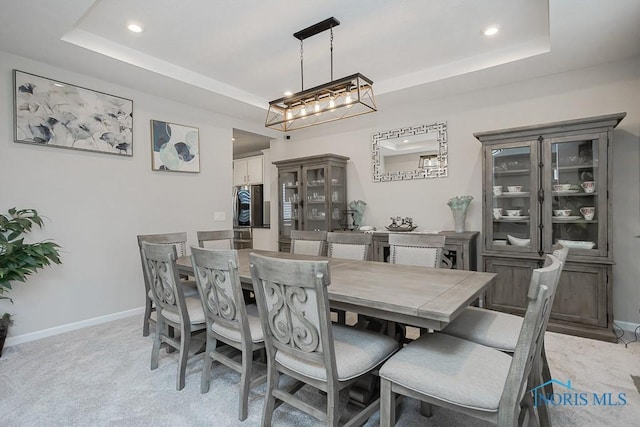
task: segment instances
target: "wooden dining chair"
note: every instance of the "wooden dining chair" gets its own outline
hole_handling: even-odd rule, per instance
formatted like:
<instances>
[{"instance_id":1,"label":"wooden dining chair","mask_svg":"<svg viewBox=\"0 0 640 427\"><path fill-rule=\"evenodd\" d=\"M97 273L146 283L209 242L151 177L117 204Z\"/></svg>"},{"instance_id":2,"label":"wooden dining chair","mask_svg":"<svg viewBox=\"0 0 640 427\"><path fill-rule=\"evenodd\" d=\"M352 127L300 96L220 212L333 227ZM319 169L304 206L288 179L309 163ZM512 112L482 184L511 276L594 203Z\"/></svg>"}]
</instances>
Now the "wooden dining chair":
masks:
<instances>
[{"instance_id":1,"label":"wooden dining chair","mask_svg":"<svg viewBox=\"0 0 640 427\"><path fill-rule=\"evenodd\" d=\"M396 395L399 394L425 401L430 411L430 405L445 408L487 421L502 427L528 424L528 418L537 421L531 393L533 388L543 384L538 370L544 333L550 316L552 296L558 283L561 266L560 261L552 255L547 255L550 265L533 271L528 294L528 305L513 357L489 347L442 333L424 335L398 352L387 361L380 370L381 384L381 426L387 427L395 424ZM542 405L538 407L538 416L548 418L547 408Z\"/></svg>"},{"instance_id":2,"label":"wooden dining chair","mask_svg":"<svg viewBox=\"0 0 640 427\"><path fill-rule=\"evenodd\" d=\"M341 414L338 396L339 391L348 387L364 375L374 370L397 350L397 342L389 337L373 332L331 323L327 288L330 284L329 261L306 261L272 258L251 253L250 258L251 274L264 334L267 357L267 387L262 422L262 426L270 426L277 401L283 402L307 413L331 426L337 426ZM322 410L296 397L294 393L305 383L326 393L327 397L326 410ZM352 417L350 423L361 426L378 408L378 398ZM298 380L292 391L280 387L280 378L282 374Z\"/></svg>"},{"instance_id":3,"label":"wooden dining chair","mask_svg":"<svg viewBox=\"0 0 640 427\"><path fill-rule=\"evenodd\" d=\"M329 232L327 235L327 253L329 258L347 259L365 261L369 259L372 242L372 234L368 233L349 233ZM342 324L346 324L346 312L343 310L331 310L337 313L338 317L338 323Z\"/></svg>"},{"instance_id":4,"label":"wooden dining chair","mask_svg":"<svg viewBox=\"0 0 640 427\"><path fill-rule=\"evenodd\" d=\"M430 234L423 234L391 233L388 238L390 246L390 263L394 264L440 268L442 264L443 255L445 243L445 236ZM386 326L383 321L382 327L387 329L391 328L395 328L401 339L404 343L408 342L406 330L406 325L396 325L389 322ZM420 329L421 333L425 333L427 329Z\"/></svg>"},{"instance_id":5,"label":"wooden dining chair","mask_svg":"<svg viewBox=\"0 0 640 427\"><path fill-rule=\"evenodd\" d=\"M263 383L267 379L265 374L252 379L253 354L257 350L264 349L264 338L257 307L253 305L245 306L238 270L239 262L236 250L220 250L191 247L192 262L207 326L207 339L204 357L201 384L201 393L206 393L209 389L211 368L214 361L219 362L241 374L239 400L239 421L247 419L249 392L252 387ZM218 346L218 341L241 352L241 362L236 361L226 353L227 348Z\"/></svg>"},{"instance_id":6,"label":"wooden dining chair","mask_svg":"<svg viewBox=\"0 0 640 427\"><path fill-rule=\"evenodd\" d=\"M146 274L156 303L156 331L153 343L151 359L151 371L158 368L160 347L163 343L179 351L178 371L176 385L176 390L183 390L185 383L185 375L192 335L204 331L206 327L206 322L200 298L191 296L185 297L176 266L177 252L175 246L171 245L142 242L142 251ZM179 339L175 338L168 333L168 325L179 332Z\"/></svg>"},{"instance_id":7,"label":"wooden dining chair","mask_svg":"<svg viewBox=\"0 0 640 427\"><path fill-rule=\"evenodd\" d=\"M320 256L324 255L325 246L327 237L327 231L314 231L292 230L290 234L291 240L291 245L290 252L294 254Z\"/></svg>"},{"instance_id":8,"label":"wooden dining chair","mask_svg":"<svg viewBox=\"0 0 640 427\"><path fill-rule=\"evenodd\" d=\"M477 343L511 354L515 352L517 342L523 323L522 317L506 313L474 307L468 307L444 329L443 333ZM546 384L551 378L550 370L543 344L541 351L541 359L543 371L543 380ZM561 272L568 256L569 248L561 245L560 249L554 250L553 254L561 263ZM553 390L553 386L550 382L546 387L546 392L550 394ZM554 304L555 292L551 296L551 304Z\"/></svg>"},{"instance_id":9,"label":"wooden dining chair","mask_svg":"<svg viewBox=\"0 0 640 427\"><path fill-rule=\"evenodd\" d=\"M437 268L441 266L445 243L445 236L430 234L421 234L389 233L390 257L390 262L395 264L430 267Z\"/></svg>"},{"instance_id":10,"label":"wooden dining chair","mask_svg":"<svg viewBox=\"0 0 640 427\"><path fill-rule=\"evenodd\" d=\"M218 249L234 249L234 230L221 230L219 231L197 231L197 237L198 243L201 248Z\"/></svg>"},{"instance_id":11,"label":"wooden dining chair","mask_svg":"<svg viewBox=\"0 0 640 427\"><path fill-rule=\"evenodd\" d=\"M358 233L354 232L350 233L332 232L328 232L326 236L327 248L327 253L329 258L356 260L364 261L369 260L372 242L372 234L368 233Z\"/></svg>"},{"instance_id":12,"label":"wooden dining chair","mask_svg":"<svg viewBox=\"0 0 640 427\"><path fill-rule=\"evenodd\" d=\"M144 272L145 268L145 264L142 254L142 242L170 245L176 248L178 256L186 256L186 250L187 234L184 232L179 232L175 233L152 234L144 235L137 235L137 240L142 263L144 286L145 284L145 310L143 322L143 336L148 336L150 324L154 323L153 315L155 311L155 306L150 285ZM198 292L196 286L195 281L185 279L181 279L181 283L185 288L183 289L185 296L197 296Z\"/></svg>"}]
</instances>

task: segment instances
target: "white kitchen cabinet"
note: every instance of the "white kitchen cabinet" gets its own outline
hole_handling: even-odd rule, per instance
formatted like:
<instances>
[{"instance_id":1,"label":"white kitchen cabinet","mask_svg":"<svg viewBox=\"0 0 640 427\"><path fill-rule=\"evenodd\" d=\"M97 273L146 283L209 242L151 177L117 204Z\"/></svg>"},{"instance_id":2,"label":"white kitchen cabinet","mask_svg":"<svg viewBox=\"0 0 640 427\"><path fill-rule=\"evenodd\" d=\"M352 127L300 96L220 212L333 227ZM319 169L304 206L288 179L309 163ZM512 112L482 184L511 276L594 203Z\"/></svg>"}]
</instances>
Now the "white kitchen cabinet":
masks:
<instances>
[{"instance_id":1,"label":"white kitchen cabinet","mask_svg":"<svg viewBox=\"0 0 640 427\"><path fill-rule=\"evenodd\" d=\"M234 185L263 184L263 156L257 156L255 157L251 157L234 160L233 175L233 179Z\"/></svg>"}]
</instances>

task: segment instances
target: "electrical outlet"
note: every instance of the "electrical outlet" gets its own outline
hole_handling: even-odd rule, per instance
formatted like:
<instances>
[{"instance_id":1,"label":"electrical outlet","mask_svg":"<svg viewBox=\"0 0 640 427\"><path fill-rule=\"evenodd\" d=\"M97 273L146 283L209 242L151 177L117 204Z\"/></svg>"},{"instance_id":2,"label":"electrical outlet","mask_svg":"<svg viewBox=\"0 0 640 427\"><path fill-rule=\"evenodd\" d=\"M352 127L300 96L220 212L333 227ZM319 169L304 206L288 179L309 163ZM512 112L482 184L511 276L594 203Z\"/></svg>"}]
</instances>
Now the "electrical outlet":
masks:
<instances>
[{"instance_id":1,"label":"electrical outlet","mask_svg":"<svg viewBox=\"0 0 640 427\"><path fill-rule=\"evenodd\" d=\"M217 221L224 221L226 220L226 216L225 212L214 212L214 220Z\"/></svg>"}]
</instances>

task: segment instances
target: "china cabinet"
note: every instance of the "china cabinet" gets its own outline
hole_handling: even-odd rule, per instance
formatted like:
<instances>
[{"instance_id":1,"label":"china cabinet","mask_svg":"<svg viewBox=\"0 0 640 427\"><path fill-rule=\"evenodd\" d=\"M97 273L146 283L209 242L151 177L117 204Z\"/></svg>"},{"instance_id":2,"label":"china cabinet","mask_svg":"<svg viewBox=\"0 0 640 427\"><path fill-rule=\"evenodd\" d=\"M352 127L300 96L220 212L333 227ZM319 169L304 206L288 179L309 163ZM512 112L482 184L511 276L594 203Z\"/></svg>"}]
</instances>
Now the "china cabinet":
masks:
<instances>
[{"instance_id":1,"label":"china cabinet","mask_svg":"<svg viewBox=\"0 0 640 427\"><path fill-rule=\"evenodd\" d=\"M319 155L273 162L278 167L279 251L289 252L291 230L311 230L328 231L341 230L344 221L343 214L347 207L346 167L349 157L332 154Z\"/></svg>"},{"instance_id":2,"label":"china cabinet","mask_svg":"<svg viewBox=\"0 0 640 427\"><path fill-rule=\"evenodd\" d=\"M564 268L552 310L549 330L600 339L614 341L612 306L612 218L610 193L611 181L613 130L627 113L621 113L547 124L478 133L473 135L483 144L483 231L482 254L484 271L498 273L497 282L486 295L487 308L523 315L527 302L527 292L532 270L542 265L545 253L549 253L561 242L570 248L568 261Z\"/></svg>"}]
</instances>

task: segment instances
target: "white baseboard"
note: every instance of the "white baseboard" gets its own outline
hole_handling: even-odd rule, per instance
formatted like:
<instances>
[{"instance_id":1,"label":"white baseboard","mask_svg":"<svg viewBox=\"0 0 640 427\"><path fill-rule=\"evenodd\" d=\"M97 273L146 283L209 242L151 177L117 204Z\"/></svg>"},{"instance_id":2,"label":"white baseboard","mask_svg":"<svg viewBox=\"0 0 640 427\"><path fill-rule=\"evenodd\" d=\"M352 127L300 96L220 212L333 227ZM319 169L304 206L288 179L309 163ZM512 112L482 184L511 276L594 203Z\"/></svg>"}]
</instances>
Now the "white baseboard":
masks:
<instances>
[{"instance_id":1,"label":"white baseboard","mask_svg":"<svg viewBox=\"0 0 640 427\"><path fill-rule=\"evenodd\" d=\"M55 327L38 331L7 338L5 343L5 347L24 343L48 337L75 330L116 320L136 315L142 315L144 312L144 307L141 307L133 309L110 314L85 320Z\"/></svg>"},{"instance_id":2,"label":"white baseboard","mask_svg":"<svg viewBox=\"0 0 640 427\"><path fill-rule=\"evenodd\" d=\"M137 308L94 318L59 326L43 330L7 338L5 343L5 347L24 343L44 338L79 329L137 315L142 315L144 312L144 307ZM633 333L640 325L636 323L615 320L615 324L620 328L627 332Z\"/></svg>"},{"instance_id":3,"label":"white baseboard","mask_svg":"<svg viewBox=\"0 0 640 427\"><path fill-rule=\"evenodd\" d=\"M620 328L627 332L633 333L639 326L640 328L640 324L630 322L620 321L614 320L615 325Z\"/></svg>"}]
</instances>

